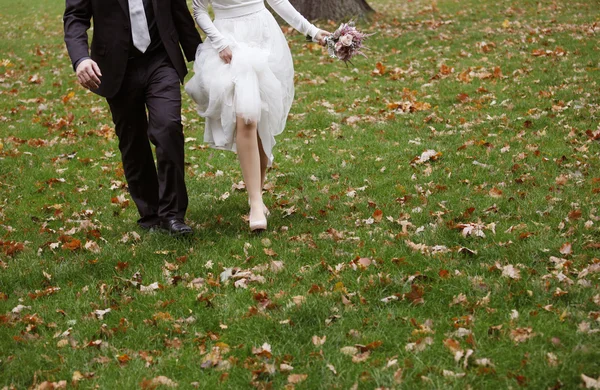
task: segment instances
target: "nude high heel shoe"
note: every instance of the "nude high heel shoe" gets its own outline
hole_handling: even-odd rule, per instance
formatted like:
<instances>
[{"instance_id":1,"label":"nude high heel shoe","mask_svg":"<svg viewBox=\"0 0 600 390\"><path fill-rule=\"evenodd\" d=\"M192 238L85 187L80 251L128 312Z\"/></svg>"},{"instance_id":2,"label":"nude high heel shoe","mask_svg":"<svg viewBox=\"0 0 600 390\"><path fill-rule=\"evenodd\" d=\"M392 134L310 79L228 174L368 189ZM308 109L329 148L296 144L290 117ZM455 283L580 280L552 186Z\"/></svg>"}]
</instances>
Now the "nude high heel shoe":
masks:
<instances>
[{"instance_id":1,"label":"nude high heel shoe","mask_svg":"<svg viewBox=\"0 0 600 390\"><path fill-rule=\"evenodd\" d=\"M269 214L265 213L265 208L264 208L262 214L261 218L255 219L251 219L253 218L249 217L249 225L251 232L256 232L263 231L267 229L267 215Z\"/></svg>"},{"instance_id":2,"label":"nude high heel shoe","mask_svg":"<svg viewBox=\"0 0 600 390\"><path fill-rule=\"evenodd\" d=\"M271 214L269 210L265 204L263 202L263 212L266 218L268 218ZM248 201L248 205L250 206L250 201Z\"/></svg>"}]
</instances>

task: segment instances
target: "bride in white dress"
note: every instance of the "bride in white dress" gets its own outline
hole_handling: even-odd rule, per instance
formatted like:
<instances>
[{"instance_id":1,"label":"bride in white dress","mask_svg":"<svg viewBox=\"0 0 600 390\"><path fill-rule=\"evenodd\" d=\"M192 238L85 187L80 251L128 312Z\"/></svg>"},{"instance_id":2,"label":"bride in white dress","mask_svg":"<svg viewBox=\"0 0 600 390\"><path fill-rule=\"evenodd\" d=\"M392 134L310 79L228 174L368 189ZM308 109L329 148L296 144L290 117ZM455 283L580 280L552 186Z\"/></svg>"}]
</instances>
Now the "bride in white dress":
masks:
<instances>
[{"instance_id":1,"label":"bride in white dress","mask_svg":"<svg viewBox=\"0 0 600 390\"><path fill-rule=\"evenodd\" d=\"M275 136L283 132L294 95L294 68L288 44L277 22L266 8L263 0L211 0L216 19L211 21L207 8L209 0L193 0L194 16L199 26L207 35L206 41L198 47L194 68L195 74L185 87L186 91L198 105L198 113L206 119L204 140L212 147L237 152L248 194L250 207L249 224L252 231L266 229L268 211L262 200L262 191L267 167L272 164ZM300 33L307 35L323 45L328 32L319 29L308 21L286 0L267 0L272 9Z\"/></svg>"}]
</instances>

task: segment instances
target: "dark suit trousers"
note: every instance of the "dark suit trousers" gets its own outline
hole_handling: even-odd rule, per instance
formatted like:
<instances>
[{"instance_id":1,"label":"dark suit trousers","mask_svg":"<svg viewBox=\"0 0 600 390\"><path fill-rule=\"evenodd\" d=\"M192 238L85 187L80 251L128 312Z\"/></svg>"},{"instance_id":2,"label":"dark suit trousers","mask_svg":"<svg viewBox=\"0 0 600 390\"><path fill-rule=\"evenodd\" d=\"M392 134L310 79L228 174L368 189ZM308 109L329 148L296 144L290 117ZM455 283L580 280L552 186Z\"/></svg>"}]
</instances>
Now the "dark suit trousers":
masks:
<instances>
[{"instance_id":1,"label":"dark suit trousers","mask_svg":"<svg viewBox=\"0 0 600 390\"><path fill-rule=\"evenodd\" d=\"M129 60L123 84L115 97L107 99L112 115L122 157L123 166L130 194L136 205L141 217L138 221L139 225L150 226L163 220L183 219L188 205L188 200L184 177L184 138L181 120L181 97L179 77L164 51L160 50L155 53L149 53L141 57ZM155 164L150 141L155 146L157 166Z\"/></svg>"}]
</instances>

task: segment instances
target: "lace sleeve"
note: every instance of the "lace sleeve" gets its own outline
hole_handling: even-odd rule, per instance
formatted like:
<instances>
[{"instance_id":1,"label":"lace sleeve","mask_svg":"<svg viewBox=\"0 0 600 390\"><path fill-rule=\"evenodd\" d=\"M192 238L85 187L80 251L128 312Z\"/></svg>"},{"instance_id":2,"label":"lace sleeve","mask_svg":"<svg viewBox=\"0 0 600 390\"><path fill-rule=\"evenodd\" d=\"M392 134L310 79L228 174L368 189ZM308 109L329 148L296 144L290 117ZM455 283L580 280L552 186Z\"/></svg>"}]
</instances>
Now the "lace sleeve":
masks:
<instances>
[{"instance_id":1,"label":"lace sleeve","mask_svg":"<svg viewBox=\"0 0 600 390\"><path fill-rule=\"evenodd\" d=\"M319 31L319 29L303 17L292 5L288 0L267 0L268 3L277 14L283 18L288 24L304 35L308 35L312 37L315 37Z\"/></svg>"},{"instance_id":2,"label":"lace sleeve","mask_svg":"<svg viewBox=\"0 0 600 390\"><path fill-rule=\"evenodd\" d=\"M208 0L193 0L193 9L194 17L199 27L202 29L209 39L213 48L219 52L230 46L230 42L219 32L213 23L208 13Z\"/></svg>"}]
</instances>

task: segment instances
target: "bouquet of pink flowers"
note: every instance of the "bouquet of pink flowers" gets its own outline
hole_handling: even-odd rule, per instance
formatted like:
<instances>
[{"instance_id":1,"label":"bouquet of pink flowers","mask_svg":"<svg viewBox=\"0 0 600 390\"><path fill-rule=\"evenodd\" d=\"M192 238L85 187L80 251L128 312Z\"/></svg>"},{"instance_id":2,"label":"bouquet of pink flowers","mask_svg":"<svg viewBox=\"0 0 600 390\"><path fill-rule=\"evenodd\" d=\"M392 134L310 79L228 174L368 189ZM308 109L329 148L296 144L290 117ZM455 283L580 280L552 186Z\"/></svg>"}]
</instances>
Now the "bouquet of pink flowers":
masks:
<instances>
[{"instance_id":1,"label":"bouquet of pink flowers","mask_svg":"<svg viewBox=\"0 0 600 390\"><path fill-rule=\"evenodd\" d=\"M342 23L338 29L325 39L327 49L331 58L336 58L346 63L350 61L354 56L359 55L366 56L361 50L366 47L362 44L371 34L365 34L356 29L354 22L350 21L349 23Z\"/></svg>"}]
</instances>

